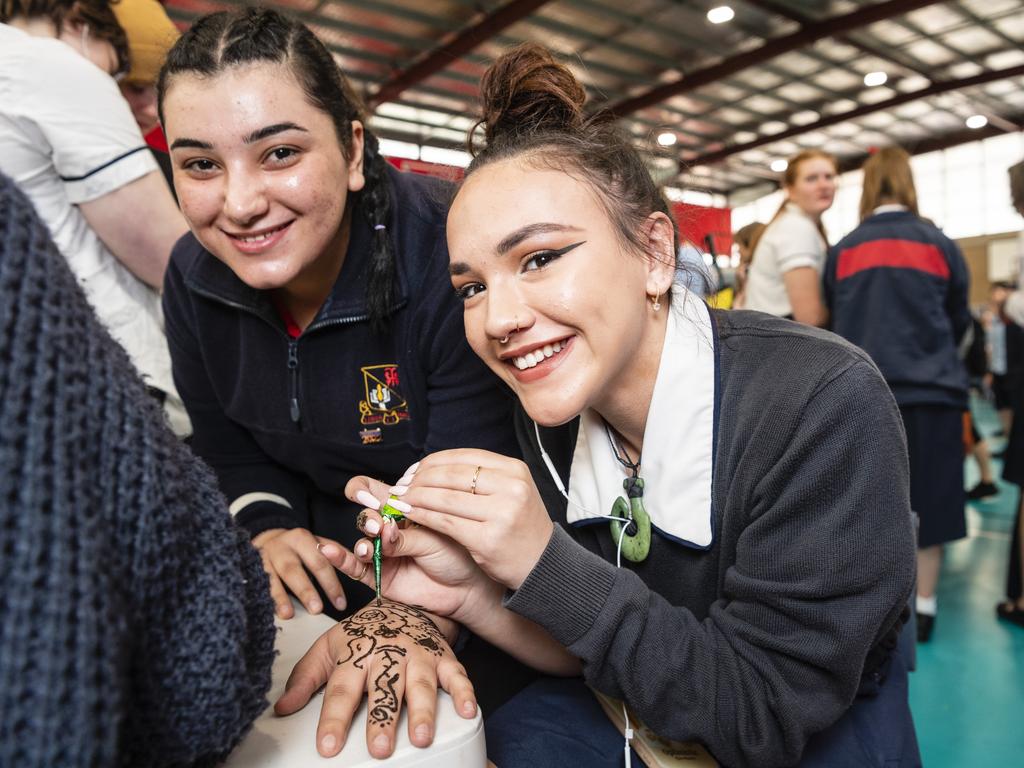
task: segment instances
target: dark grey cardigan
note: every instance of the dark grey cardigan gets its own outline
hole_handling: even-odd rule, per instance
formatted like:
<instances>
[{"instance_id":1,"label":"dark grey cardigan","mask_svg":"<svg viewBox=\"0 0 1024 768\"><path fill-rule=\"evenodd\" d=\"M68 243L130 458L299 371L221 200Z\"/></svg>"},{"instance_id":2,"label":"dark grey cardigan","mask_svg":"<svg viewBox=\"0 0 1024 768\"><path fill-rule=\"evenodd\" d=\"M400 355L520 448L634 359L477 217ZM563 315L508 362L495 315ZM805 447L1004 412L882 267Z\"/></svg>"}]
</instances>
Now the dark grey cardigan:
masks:
<instances>
[{"instance_id":1,"label":"dark grey cardigan","mask_svg":"<svg viewBox=\"0 0 1024 768\"><path fill-rule=\"evenodd\" d=\"M212 765L237 743L267 702L274 643L272 604L259 556L231 520L212 474L164 426L162 413L122 351L98 321L31 205L11 181L0 176L0 765L20 768Z\"/></svg>"}]
</instances>

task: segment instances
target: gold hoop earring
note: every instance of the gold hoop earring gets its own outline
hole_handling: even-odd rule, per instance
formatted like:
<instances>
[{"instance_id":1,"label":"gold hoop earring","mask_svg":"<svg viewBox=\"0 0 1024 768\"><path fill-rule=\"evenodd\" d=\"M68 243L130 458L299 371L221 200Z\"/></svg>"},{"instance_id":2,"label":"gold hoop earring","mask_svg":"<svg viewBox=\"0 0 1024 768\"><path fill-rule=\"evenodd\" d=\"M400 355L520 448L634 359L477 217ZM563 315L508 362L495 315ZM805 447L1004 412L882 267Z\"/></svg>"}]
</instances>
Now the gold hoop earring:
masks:
<instances>
[{"instance_id":1,"label":"gold hoop earring","mask_svg":"<svg viewBox=\"0 0 1024 768\"><path fill-rule=\"evenodd\" d=\"M652 308L655 312L659 311L661 307L660 298L660 294L659 294L652 298L651 297Z\"/></svg>"}]
</instances>

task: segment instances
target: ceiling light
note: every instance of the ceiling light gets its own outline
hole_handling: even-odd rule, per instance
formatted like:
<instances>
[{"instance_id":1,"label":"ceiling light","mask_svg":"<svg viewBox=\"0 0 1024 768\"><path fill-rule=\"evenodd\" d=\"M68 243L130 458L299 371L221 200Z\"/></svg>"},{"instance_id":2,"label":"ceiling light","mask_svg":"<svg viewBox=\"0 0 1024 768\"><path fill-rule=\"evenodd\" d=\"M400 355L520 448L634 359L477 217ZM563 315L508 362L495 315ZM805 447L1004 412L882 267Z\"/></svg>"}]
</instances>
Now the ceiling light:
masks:
<instances>
[{"instance_id":1,"label":"ceiling light","mask_svg":"<svg viewBox=\"0 0 1024 768\"><path fill-rule=\"evenodd\" d=\"M967 127L971 129L980 129L988 124L988 119L984 115L976 114L968 117L965 122Z\"/></svg>"},{"instance_id":2,"label":"ceiling light","mask_svg":"<svg viewBox=\"0 0 1024 768\"><path fill-rule=\"evenodd\" d=\"M770 167L773 172L780 173L784 172L788 167L788 161L784 159L776 159L771 162Z\"/></svg>"},{"instance_id":3,"label":"ceiling light","mask_svg":"<svg viewBox=\"0 0 1024 768\"><path fill-rule=\"evenodd\" d=\"M677 137L675 133L671 132L663 132L658 135L657 140L658 144L662 146L667 147L674 145L677 141Z\"/></svg>"},{"instance_id":4,"label":"ceiling light","mask_svg":"<svg viewBox=\"0 0 1024 768\"><path fill-rule=\"evenodd\" d=\"M719 24L727 22L733 19L735 14L732 8L728 6L719 6L714 8L713 8L707 12L707 19L714 24Z\"/></svg>"},{"instance_id":5,"label":"ceiling light","mask_svg":"<svg viewBox=\"0 0 1024 768\"><path fill-rule=\"evenodd\" d=\"M887 74L883 71L868 72L864 77L864 85L870 87L879 86L887 82Z\"/></svg>"}]
</instances>

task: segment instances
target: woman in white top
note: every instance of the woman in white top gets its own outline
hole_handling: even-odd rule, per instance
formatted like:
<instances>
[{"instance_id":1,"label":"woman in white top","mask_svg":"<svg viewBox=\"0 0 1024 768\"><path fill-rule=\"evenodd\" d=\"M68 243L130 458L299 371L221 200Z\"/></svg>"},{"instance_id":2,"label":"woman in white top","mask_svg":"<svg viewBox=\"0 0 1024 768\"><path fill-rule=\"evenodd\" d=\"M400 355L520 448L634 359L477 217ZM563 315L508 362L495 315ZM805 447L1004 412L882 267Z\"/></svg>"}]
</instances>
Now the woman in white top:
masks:
<instances>
[{"instance_id":1,"label":"woman in white top","mask_svg":"<svg viewBox=\"0 0 1024 768\"><path fill-rule=\"evenodd\" d=\"M823 326L828 318L821 294L820 282L827 249L827 242L820 217L832 205L836 187L837 164L833 156L818 150L806 150L791 158L782 180L787 198L761 235L752 244L754 255L747 279L745 308L793 319L810 325Z\"/></svg>"}]
</instances>

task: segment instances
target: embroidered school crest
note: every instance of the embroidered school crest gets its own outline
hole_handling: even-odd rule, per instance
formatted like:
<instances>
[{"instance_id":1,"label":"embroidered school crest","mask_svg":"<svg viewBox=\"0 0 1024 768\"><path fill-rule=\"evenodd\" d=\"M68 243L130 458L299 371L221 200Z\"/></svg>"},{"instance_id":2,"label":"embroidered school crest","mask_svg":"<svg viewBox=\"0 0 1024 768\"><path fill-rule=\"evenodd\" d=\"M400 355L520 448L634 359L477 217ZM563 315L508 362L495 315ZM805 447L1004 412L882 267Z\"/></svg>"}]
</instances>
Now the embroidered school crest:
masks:
<instances>
[{"instance_id":1,"label":"embroidered school crest","mask_svg":"<svg viewBox=\"0 0 1024 768\"><path fill-rule=\"evenodd\" d=\"M397 364L385 364L383 365L365 366L361 368L364 378L365 399L359 403L361 425L393 425L409 418L408 405L399 388L401 383Z\"/></svg>"}]
</instances>

